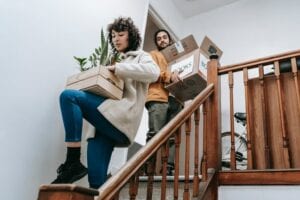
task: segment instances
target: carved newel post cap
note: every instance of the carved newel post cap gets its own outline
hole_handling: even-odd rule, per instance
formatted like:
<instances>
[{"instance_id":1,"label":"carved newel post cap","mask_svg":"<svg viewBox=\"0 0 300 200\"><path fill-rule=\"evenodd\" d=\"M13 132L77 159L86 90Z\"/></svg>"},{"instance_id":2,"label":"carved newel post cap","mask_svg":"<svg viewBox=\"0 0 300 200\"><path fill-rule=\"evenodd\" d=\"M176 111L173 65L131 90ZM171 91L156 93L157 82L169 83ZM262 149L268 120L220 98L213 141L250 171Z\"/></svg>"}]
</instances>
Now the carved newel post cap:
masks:
<instances>
[{"instance_id":1,"label":"carved newel post cap","mask_svg":"<svg viewBox=\"0 0 300 200\"><path fill-rule=\"evenodd\" d=\"M218 55L213 53L214 54L212 54L209 56L210 60L214 59L218 59L220 57Z\"/></svg>"}]
</instances>

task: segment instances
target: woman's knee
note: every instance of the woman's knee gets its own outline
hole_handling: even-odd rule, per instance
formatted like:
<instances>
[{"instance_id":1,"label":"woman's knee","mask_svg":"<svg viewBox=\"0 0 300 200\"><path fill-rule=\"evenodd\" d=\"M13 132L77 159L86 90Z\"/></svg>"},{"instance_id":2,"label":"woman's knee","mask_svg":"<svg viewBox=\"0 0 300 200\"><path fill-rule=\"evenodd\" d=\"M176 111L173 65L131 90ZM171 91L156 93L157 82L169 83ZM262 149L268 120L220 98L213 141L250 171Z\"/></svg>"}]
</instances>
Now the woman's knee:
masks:
<instances>
[{"instance_id":1,"label":"woman's knee","mask_svg":"<svg viewBox=\"0 0 300 200\"><path fill-rule=\"evenodd\" d=\"M60 101L63 101L69 99L73 99L74 96L79 92L81 91L70 89L66 89L62 91L60 95Z\"/></svg>"}]
</instances>

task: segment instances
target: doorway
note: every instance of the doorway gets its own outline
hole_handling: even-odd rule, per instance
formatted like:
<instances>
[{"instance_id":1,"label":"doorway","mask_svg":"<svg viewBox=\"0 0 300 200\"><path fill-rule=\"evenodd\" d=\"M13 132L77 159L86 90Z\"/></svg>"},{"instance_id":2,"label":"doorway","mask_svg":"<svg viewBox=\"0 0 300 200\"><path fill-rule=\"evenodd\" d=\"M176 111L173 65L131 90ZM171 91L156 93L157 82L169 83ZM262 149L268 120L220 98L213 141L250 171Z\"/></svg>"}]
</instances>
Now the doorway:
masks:
<instances>
[{"instance_id":1,"label":"doorway","mask_svg":"<svg viewBox=\"0 0 300 200\"><path fill-rule=\"evenodd\" d=\"M154 41L154 36L155 32L159 29L163 29L167 30L170 34L170 35L174 42L178 40L178 38L174 32L171 29L159 15L149 3L149 5L148 14L146 24L144 39L143 50L147 52L149 52L156 49L156 47Z\"/></svg>"}]
</instances>

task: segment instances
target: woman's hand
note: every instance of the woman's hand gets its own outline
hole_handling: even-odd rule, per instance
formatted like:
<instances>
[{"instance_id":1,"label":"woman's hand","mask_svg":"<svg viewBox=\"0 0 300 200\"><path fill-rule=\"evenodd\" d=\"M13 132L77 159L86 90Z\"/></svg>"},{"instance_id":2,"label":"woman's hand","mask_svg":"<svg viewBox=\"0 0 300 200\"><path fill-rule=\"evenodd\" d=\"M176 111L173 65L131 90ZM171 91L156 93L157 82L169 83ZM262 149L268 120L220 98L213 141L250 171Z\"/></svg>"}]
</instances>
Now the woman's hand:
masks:
<instances>
[{"instance_id":1,"label":"woman's hand","mask_svg":"<svg viewBox=\"0 0 300 200\"><path fill-rule=\"evenodd\" d=\"M107 69L112 72L114 73L115 71L115 65L110 65L112 66L107 66Z\"/></svg>"}]
</instances>

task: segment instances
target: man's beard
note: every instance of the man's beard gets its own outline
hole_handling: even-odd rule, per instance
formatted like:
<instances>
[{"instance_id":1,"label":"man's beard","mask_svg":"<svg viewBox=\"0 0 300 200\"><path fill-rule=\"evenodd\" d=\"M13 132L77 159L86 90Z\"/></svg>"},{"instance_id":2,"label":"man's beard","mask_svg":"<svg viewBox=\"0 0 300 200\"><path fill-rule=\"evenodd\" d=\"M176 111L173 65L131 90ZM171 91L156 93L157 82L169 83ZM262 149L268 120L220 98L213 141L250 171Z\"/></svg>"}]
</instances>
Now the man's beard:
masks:
<instances>
[{"instance_id":1,"label":"man's beard","mask_svg":"<svg viewBox=\"0 0 300 200\"><path fill-rule=\"evenodd\" d=\"M169 44L167 45L163 47L162 47L158 45L157 46L158 50L160 51L168 47L169 46L171 45Z\"/></svg>"}]
</instances>

